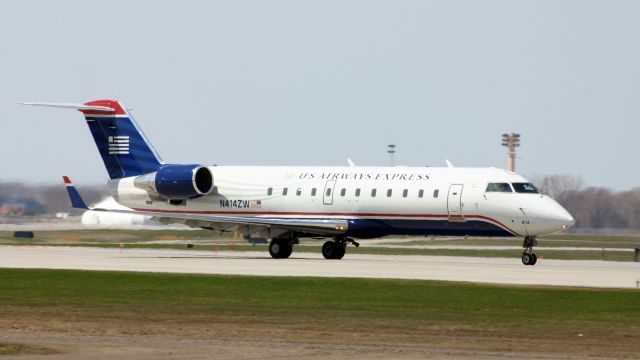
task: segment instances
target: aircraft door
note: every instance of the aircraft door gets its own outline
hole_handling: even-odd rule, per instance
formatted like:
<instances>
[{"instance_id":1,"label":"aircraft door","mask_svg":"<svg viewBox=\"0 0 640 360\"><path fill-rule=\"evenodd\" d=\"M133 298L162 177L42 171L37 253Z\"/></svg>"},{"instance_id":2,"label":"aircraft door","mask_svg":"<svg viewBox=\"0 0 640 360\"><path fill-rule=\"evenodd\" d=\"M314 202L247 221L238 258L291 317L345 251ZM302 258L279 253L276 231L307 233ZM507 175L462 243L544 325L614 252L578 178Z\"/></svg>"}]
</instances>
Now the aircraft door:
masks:
<instances>
[{"instance_id":1,"label":"aircraft door","mask_svg":"<svg viewBox=\"0 0 640 360\"><path fill-rule=\"evenodd\" d=\"M447 204L449 220L458 221L463 220L463 218L461 198L463 189L463 184L454 184L450 186L448 197Z\"/></svg>"},{"instance_id":2,"label":"aircraft door","mask_svg":"<svg viewBox=\"0 0 640 360\"><path fill-rule=\"evenodd\" d=\"M336 180L328 180L326 183L325 188L323 194L323 204L326 205L332 205L333 203L333 195L336 182Z\"/></svg>"}]
</instances>

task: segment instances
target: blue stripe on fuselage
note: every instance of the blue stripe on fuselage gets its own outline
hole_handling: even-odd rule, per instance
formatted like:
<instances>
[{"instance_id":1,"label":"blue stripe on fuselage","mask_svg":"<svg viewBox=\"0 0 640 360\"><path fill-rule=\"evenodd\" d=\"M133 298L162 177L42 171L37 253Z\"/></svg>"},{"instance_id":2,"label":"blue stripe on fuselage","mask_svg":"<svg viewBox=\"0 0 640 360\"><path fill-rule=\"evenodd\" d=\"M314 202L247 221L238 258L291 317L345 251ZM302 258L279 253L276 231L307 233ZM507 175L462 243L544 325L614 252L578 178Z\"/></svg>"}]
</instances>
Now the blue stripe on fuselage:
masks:
<instances>
[{"instance_id":1,"label":"blue stripe on fuselage","mask_svg":"<svg viewBox=\"0 0 640 360\"><path fill-rule=\"evenodd\" d=\"M508 231L492 223L478 220L469 220L462 222L451 222L447 220L387 219L349 219L349 228L345 236L359 238L373 238L391 235L402 235L425 236L431 235L438 236L472 236L495 237L513 237L514 235Z\"/></svg>"}]
</instances>

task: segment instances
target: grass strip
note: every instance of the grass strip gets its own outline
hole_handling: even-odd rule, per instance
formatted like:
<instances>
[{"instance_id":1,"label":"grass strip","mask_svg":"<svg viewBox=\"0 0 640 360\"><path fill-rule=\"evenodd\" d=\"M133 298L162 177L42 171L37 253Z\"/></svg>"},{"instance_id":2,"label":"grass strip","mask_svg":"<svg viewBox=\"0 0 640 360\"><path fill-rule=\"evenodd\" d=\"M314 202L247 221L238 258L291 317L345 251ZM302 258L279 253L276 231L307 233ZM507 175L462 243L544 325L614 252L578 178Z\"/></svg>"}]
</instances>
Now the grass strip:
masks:
<instances>
[{"instance_id":1,"label":"grass strip","mask_svg":"<svg viewBox=\"0 0 640 360\"><path fill-rule=\"evenodd\" d=\"M344 278L254 277L55 270L0 269L0 313L7 308L25 307L32 310L44 307L96 310L107 313L120 311L142 314L180 313L209 315L218 314L260 317L287 321L292 320L329 322L342 318L348 325L363 324L371 325L392 323L404 327L415 327L437 323L453 323L476 326L520 328L524 322L529 327L560 327L594 329L615 328L639 335L640 317L640 291L628 290L603 290L538 287L514 287L428 281L352 279Z\"/></svg>"}]
</instances>

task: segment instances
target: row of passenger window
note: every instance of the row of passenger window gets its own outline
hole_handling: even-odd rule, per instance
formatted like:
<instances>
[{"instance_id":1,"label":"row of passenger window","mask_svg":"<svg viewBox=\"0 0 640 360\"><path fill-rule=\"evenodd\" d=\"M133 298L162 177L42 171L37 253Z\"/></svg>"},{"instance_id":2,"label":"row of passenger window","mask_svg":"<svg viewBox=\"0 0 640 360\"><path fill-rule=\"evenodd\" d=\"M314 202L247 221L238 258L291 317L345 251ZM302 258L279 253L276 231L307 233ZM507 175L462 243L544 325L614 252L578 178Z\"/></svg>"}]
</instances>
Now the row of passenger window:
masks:
<instances>
[{"instance_id":1,"label":"row of passenger window","mask_svg":"<svg viewBox=\"0 0 640 360\"><path fill-rule=\"evenodd\" d=\"M355 197L360 197L362 193L361 188L356 188L354 192ZM370 197L377 197L377 188L372 188L370 192ZM339 193L341 197L345 197L347 194L347 188L342 188ZM402 189L402 197L407 198L409 195L409 189ZM423 198L425 193L424 189L420 189L417 193L418 198ZM325 196L332 196L332 188L326 188L325 192ZM392 197L393 193L393 189L386 189L386 197ZM317 194L317 188L311 188L310 194L314 198ZM432 194L433 198L438 198L439 194L439 189L435 189ZM273 193L273 188L269 187L267 190L267 195L272 197ZM282 188L282 196L288 196L288 188ZM302 188L296 188L296 196L302 196Z\"/></svg>"}]
</instances>

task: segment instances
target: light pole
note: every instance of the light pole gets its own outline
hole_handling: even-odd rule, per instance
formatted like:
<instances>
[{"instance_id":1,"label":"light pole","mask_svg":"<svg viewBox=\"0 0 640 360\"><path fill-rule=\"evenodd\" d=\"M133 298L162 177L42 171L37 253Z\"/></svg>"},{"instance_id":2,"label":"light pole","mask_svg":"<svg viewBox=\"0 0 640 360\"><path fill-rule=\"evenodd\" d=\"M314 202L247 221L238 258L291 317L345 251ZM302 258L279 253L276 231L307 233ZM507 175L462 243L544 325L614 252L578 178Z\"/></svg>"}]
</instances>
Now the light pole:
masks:
<instances>
[{"instance_id":1,"label":"light pole","mask_svg":"<svg viewBox=\"0 0 640 360\"><path fill-rule=\"evenodd\" d=\"M394 156L396 152L395 147L396 149L396 145L394 144L389 144L388 147L388 151L387 151L390 157L390 166L394 166Z\"/></svg>"},{"instance_id":2,"label":"light pole","mask_svg":"<svg viewBox=\"0 0 640 360\"><path fill-rule=\"evenodd\" d=\"M515 169L516 147L520 147L520 134L514 133L510 133L508 134L502 134L502 146L508 147L509 152L508 165L508 170L515 173Z\"/></svg>"}]
</instances>

